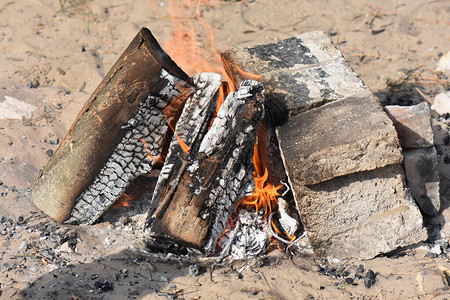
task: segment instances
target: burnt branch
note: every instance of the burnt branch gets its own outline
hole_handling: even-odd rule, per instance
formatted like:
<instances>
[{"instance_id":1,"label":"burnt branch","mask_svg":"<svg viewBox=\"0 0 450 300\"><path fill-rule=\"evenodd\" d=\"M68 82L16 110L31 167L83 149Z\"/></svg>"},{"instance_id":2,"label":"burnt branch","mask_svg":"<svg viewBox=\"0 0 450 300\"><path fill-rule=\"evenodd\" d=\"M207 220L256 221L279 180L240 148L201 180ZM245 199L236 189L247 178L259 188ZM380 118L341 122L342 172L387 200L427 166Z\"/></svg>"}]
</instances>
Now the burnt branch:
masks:
<instances>
[{"instance_id":1,"label":"burnt branch","mask_svg":"<svg viewBox=\"0 0 450 300\"><path fill-rule=\"evenodd\" d=\"M185 84L189 78L167 55L161 48L149 30L143 27L114 65L88 100L57 150L45 167L33 187L32 198L37 207L56 220L61 222L68 219L79 195L93 183L98 174L129 130L127 126L130 119L137 115L142 106L151 96L160 98L164 101L168 101L176 96L177 90L172 87Z\"/></svg>"},{"instance_id":2,"label":"burnt branch","mask_svg":"<svg viewBox=\"0 0 450 300\"><path fill-rule=\"evenodd\" d=\"M125 190L133 180L139 176L150 172L155 164L162 156L164 139L168 132L169 126L165 118L164 110L170 102L167 97L159 97L149 96L146 102L142 103L140 108L136 116L129 120L126 126L128 130L122 141L118 144L114 151L106 163L96 176L93 183L77 198L76 203L71 213L71 217L66 222L86 225L94 223L125 191ZM176 85L165 89L171 95L170 99L184 97L190 94L190 89L186 90L178 90ZM177 82L172 77L169 82ZM167 72L163 76L170 76Z\"/></svg>"},{"instance_id":3,"label":"burnt branch","mask_svg":"<svg viewBox=\"0 0 450 300\"><path fill-rule=\"evenodd\" d=\"M177 183L170 188L163 189L161 195L155 195L153 199L162 199L154 202L156 210L149 214L147 231L152 238L166 240L203 250L208 253L214 252L216 243L224 228L230 214L234 209L239 199L253 191L254 185L252 175L253 170L252 165L253 150L258 126L264 114L263 86L254 80L244 81L237 92L230 94L222 105L211 127L202 139L197 148L192 148L189 155L172 158L178 160L177 167L171 167L169 173L161 172L161 176L166 176L170 179L176 179ZM189 120L195 119L190 116Z\"/></svg>"}]
</instances>

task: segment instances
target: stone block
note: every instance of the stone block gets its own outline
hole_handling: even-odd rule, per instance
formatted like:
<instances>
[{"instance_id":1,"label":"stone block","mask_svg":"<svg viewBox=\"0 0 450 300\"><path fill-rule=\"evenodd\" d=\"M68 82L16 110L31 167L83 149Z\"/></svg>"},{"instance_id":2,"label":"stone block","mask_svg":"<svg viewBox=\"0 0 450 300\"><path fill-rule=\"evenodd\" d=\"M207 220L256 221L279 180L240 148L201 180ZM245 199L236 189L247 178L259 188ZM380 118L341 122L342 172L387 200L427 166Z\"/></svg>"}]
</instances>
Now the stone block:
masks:
<instances>
[{"instance_id":1,"label":"stone block","mask_svg":"<svg viewBox=\"0 0 450 300\"><path fill-rule=\"evenodd\" d=\"M286 168L293 183L299 185L309 185L319 183L340 176L362 171L371 170L393 164L401 163L403 159L399 145L397 135L391 121L382 109L377 99L373 95L364 97L354 97L332 102L290 118L286 124L278 128L277 132Z\"/></svg>"},{"instance_id":2,"label":"stone block","mask_svg":"<svg viewBox=\"0 0 450 300\"><path fill-rule=\"evenodd\" d=\"M440 208L439 181L440 183L437 161L437 153L435 148L432 146L427 148L409 149L403 151L405 170L407 182L413 196L423 213L433 216L439 212Z\"/></svg>"},{"instance_id":3,"label":"stone block","mask_svg":"<svg viewBox=\"0 0 450 300\"><path fill-rule=\"evenodd\" d=\"M413 106L385 106L386 111L393 121L400 141L400 145L404 148L418 148L429 147L433 145L434 141L430 118L430 109L427 103L423 102Z\"/></svg>"},{"instance_id":4,"label":"stone block","mask_svg":"<svg viewBox=\"0 0 450 300\"><path fill-rule=\"evenodd\" d=\"M236 83L248 78L249 73L260 76L259 80L264 84L266 98L269 102L273 101L285 105L292 115L329 102L354 96L367 95L371 92L352 70L339 51L333 44L330 38L323 32L311 32L289 38L276 43L243 48L233 48L222 55L225 65Z\"/></svg>"},{"instance_id":5,"label":"stone block","mask_svg":"<svg viewBox=\"0 0 450 300\"><path fill-rule=\"evenodd\" d=\"M421 271L416 275L416 279L418 284L418 290L420 294L425 295L440 294L449 290L449 288L446 277L443 271L448 271L442 266L440 267ZM443 268L444 270L439 269Z\"/></svg>"},{"instance_id":6,"label":"stone block","mask_svg":"<svg viewBox=\"0 0 450 300\"><path fill-rule=\"evenodd\" d=\"M307 186L292 184L301 218L315 253L321 257L370 259L381 253L386 253L400 247L417 243L427 239L427 232L423 225L422 215L405 185L403 171L399 163L374 170L352 174L330 180L316 185Z\"/></svg>"}]
</instances>

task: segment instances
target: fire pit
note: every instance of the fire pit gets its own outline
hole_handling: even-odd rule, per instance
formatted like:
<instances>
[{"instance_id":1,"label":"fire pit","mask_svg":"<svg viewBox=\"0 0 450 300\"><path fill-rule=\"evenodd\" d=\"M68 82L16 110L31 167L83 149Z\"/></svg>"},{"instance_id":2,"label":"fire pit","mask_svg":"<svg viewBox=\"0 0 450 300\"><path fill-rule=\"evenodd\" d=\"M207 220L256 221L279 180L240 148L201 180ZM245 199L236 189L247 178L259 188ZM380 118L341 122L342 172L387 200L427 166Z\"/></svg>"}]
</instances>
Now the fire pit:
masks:
<instances>
[{"instance_id":1,"label":"fire pit","mask_svg":"<svg viewBox=\"0 0 450 300\"><path fill-rule=\"evenodd\" d=\"M402 160L398 138L392 123L371 93L353 72L325 34L317 33L287 39L277 43L226 52L221 57L231 82L225 82L217 73L200 73L190 78L169 58L148 29L142 28L85 105L59 148L39 177L33 189L33 199L36 205L59 222L78 225L89 225L108 218L112 208L137 203L139 208L129 220L137 238L144 240L151 249L171 249L175 246L199 251L204 254L243 258L264 253L270 244L282 249L300 248L300 244L309 245L308 237L316 253L324 256L369 258L427 238L421 216L410 195L404 192L403 173L399 167ZM380 241L375 238L375 232L386 229L386 225L399 229L398 233L388 234ZM350 214L346 202L356 207L367 206ZM131 194L130 190L135 189L136 181L141 183L141 192ZM345 131L340 133L329 128L330 123ZM341 183L355 187L362 191L347 190ZM357 232L358 228L367 233L362 239ZM300 215L308 233L307 238L300 220ZM364 200L354 201L358 192ZM339 196L341 187L347 196ZM372 203L382 203L373 210ZM326 204L319 198L330 199ZM331 213L322 211L320 205Z\"/></svg>"}]
</instances>

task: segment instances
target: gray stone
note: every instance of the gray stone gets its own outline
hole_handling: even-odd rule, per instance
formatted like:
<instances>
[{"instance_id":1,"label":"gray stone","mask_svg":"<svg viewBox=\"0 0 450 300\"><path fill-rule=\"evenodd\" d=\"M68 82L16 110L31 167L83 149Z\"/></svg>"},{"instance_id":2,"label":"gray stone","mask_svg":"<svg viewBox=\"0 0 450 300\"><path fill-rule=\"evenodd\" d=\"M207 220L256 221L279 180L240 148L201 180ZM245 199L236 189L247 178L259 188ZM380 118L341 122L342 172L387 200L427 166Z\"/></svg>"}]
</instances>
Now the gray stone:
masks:
<instances>
[{"instance_id":1,"label":"gray stone","mask_svg":"<svg viewBox=\"0 0 450 300\"><path fill-rule=\"evenodd\" d=\"M349 258L370 259L379 254L389 252L399 247L414 244L427 239L427 231L423 226L423 222L421 214L405 185L402 167L398 164L370 171L352 174L337 178L312 186L305 186L292 184L301 218L314 251L318 256L344 259Z\"/></svg>"},{"instance_id":2,"label":"gray stone","mask_svg":"<svg viewBox=\"0 0 450 300\"><path fill-rule=\"evenodd\" d=\"M277 132L286 168L291 180L298 185L309 185L319 183L340 176L362 171L371 170L391 164L401 163L403 159L400 149L396 132L389 117L383 111L377 99L373 96L355 97L333 102L300 114L290 118L286 124L278 128Z\"/></svg>"},{"instance_id":3,"label":"gray stone","mask_svg":"<svg viewBox=\"0 0 450 300\"><path fill-rule=\"evenodd\" d=\"M446 274L443 273L449 270L442 266L439 267L421 271L417 274L416 278L418 285L418 292L423 295L441 294L442 293L449 290L448 284L446 280Z\"/></svg>"},{"instance_id":4,"label":"gray stone","mask_svg":"<svg viewBox=\"0 0 450 300\"><path fill-rule=\"evenodd\" d=\"M234 48L222 54L233 76L235 83L247 78L249 73L257 75L257 79L264 84L267 101L282 102L292 115L329 102L354 96L369 95L371 92L353 71L325 32L311 32L292 37L275 43L244 48Z\"/></svg>"},{"instance_id":5,"label":"gray stone","mask_svg":"<svg viewBox=\"0 0 450 300\"><path fill-rule=\"evenodd\" d=\"M407 182L413 196L423 213L433 216L439 212L440 208L439 183L439 175L437 167L437 153L434 146L425 148L403 150L405 170Z\"/></svg>"},{"instance_id":6,"label":"gray stone","mask_svg":"<svg viewBox=\"0 0 450 300\"><path fill-rule=\"evenodd\" d=\"M434 141L430 118L430 109L427 103L423 102L413 106L385 106L386 111L393 121L400 141L400 145L404 148L418 148L429 147L433 145Z\"/></svg>"}]
</instances>

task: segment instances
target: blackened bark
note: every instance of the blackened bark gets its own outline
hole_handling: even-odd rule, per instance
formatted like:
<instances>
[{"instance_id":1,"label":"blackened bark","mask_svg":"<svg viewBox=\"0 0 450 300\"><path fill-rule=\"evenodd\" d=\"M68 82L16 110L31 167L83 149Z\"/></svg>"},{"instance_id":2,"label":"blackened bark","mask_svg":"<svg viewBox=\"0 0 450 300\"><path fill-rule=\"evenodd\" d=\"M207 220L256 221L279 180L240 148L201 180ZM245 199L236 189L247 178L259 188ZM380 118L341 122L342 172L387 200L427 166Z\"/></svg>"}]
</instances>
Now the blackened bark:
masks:
<instances>
[{"instance_id":1,"label":"blackened bark","mask_svg":"<svg viewBox=\"0 0 450 300\"><path fill-rule=\"evenodd\" d=\"M200 249L207 253L214 252L216 243L224 228L230 214L234 209L238 200L252 192L254 187L252 162L253 152L258 126L264 114L264 101L262 85L255 81L249 80L244 82L237 92L230 94L223 103L211 127L196 148L191 149L189 155L183 157L176 167L171 167L168 173L161 172L161 176L167 176L169 180L176 179L176 185L163 189L161 195L156 194L153 198L161 200L154 202L155 210L150 212L148 220L148 233L152 238L166 240Z\"/></svg>"},{"instance_id":2,"label":"blackened bark","mask_svg":"<svg viewBox=\"0 0 450 300\"><path fill-rule=\"evenodd\" d=\"M33 201L40 209L61 223L69 217L78 196L94 182L95 178L129 130L128 121L136 115L146 101L152 101L150 97L156 97L164 101L170 101L178 92L189 78L167 55L161 48L148 29L142 28L91 96L77 117L68 133L34 184L32 195ZM160 101L153 101L157 105L161 105Z\"/></svg>"}]
</instances>

